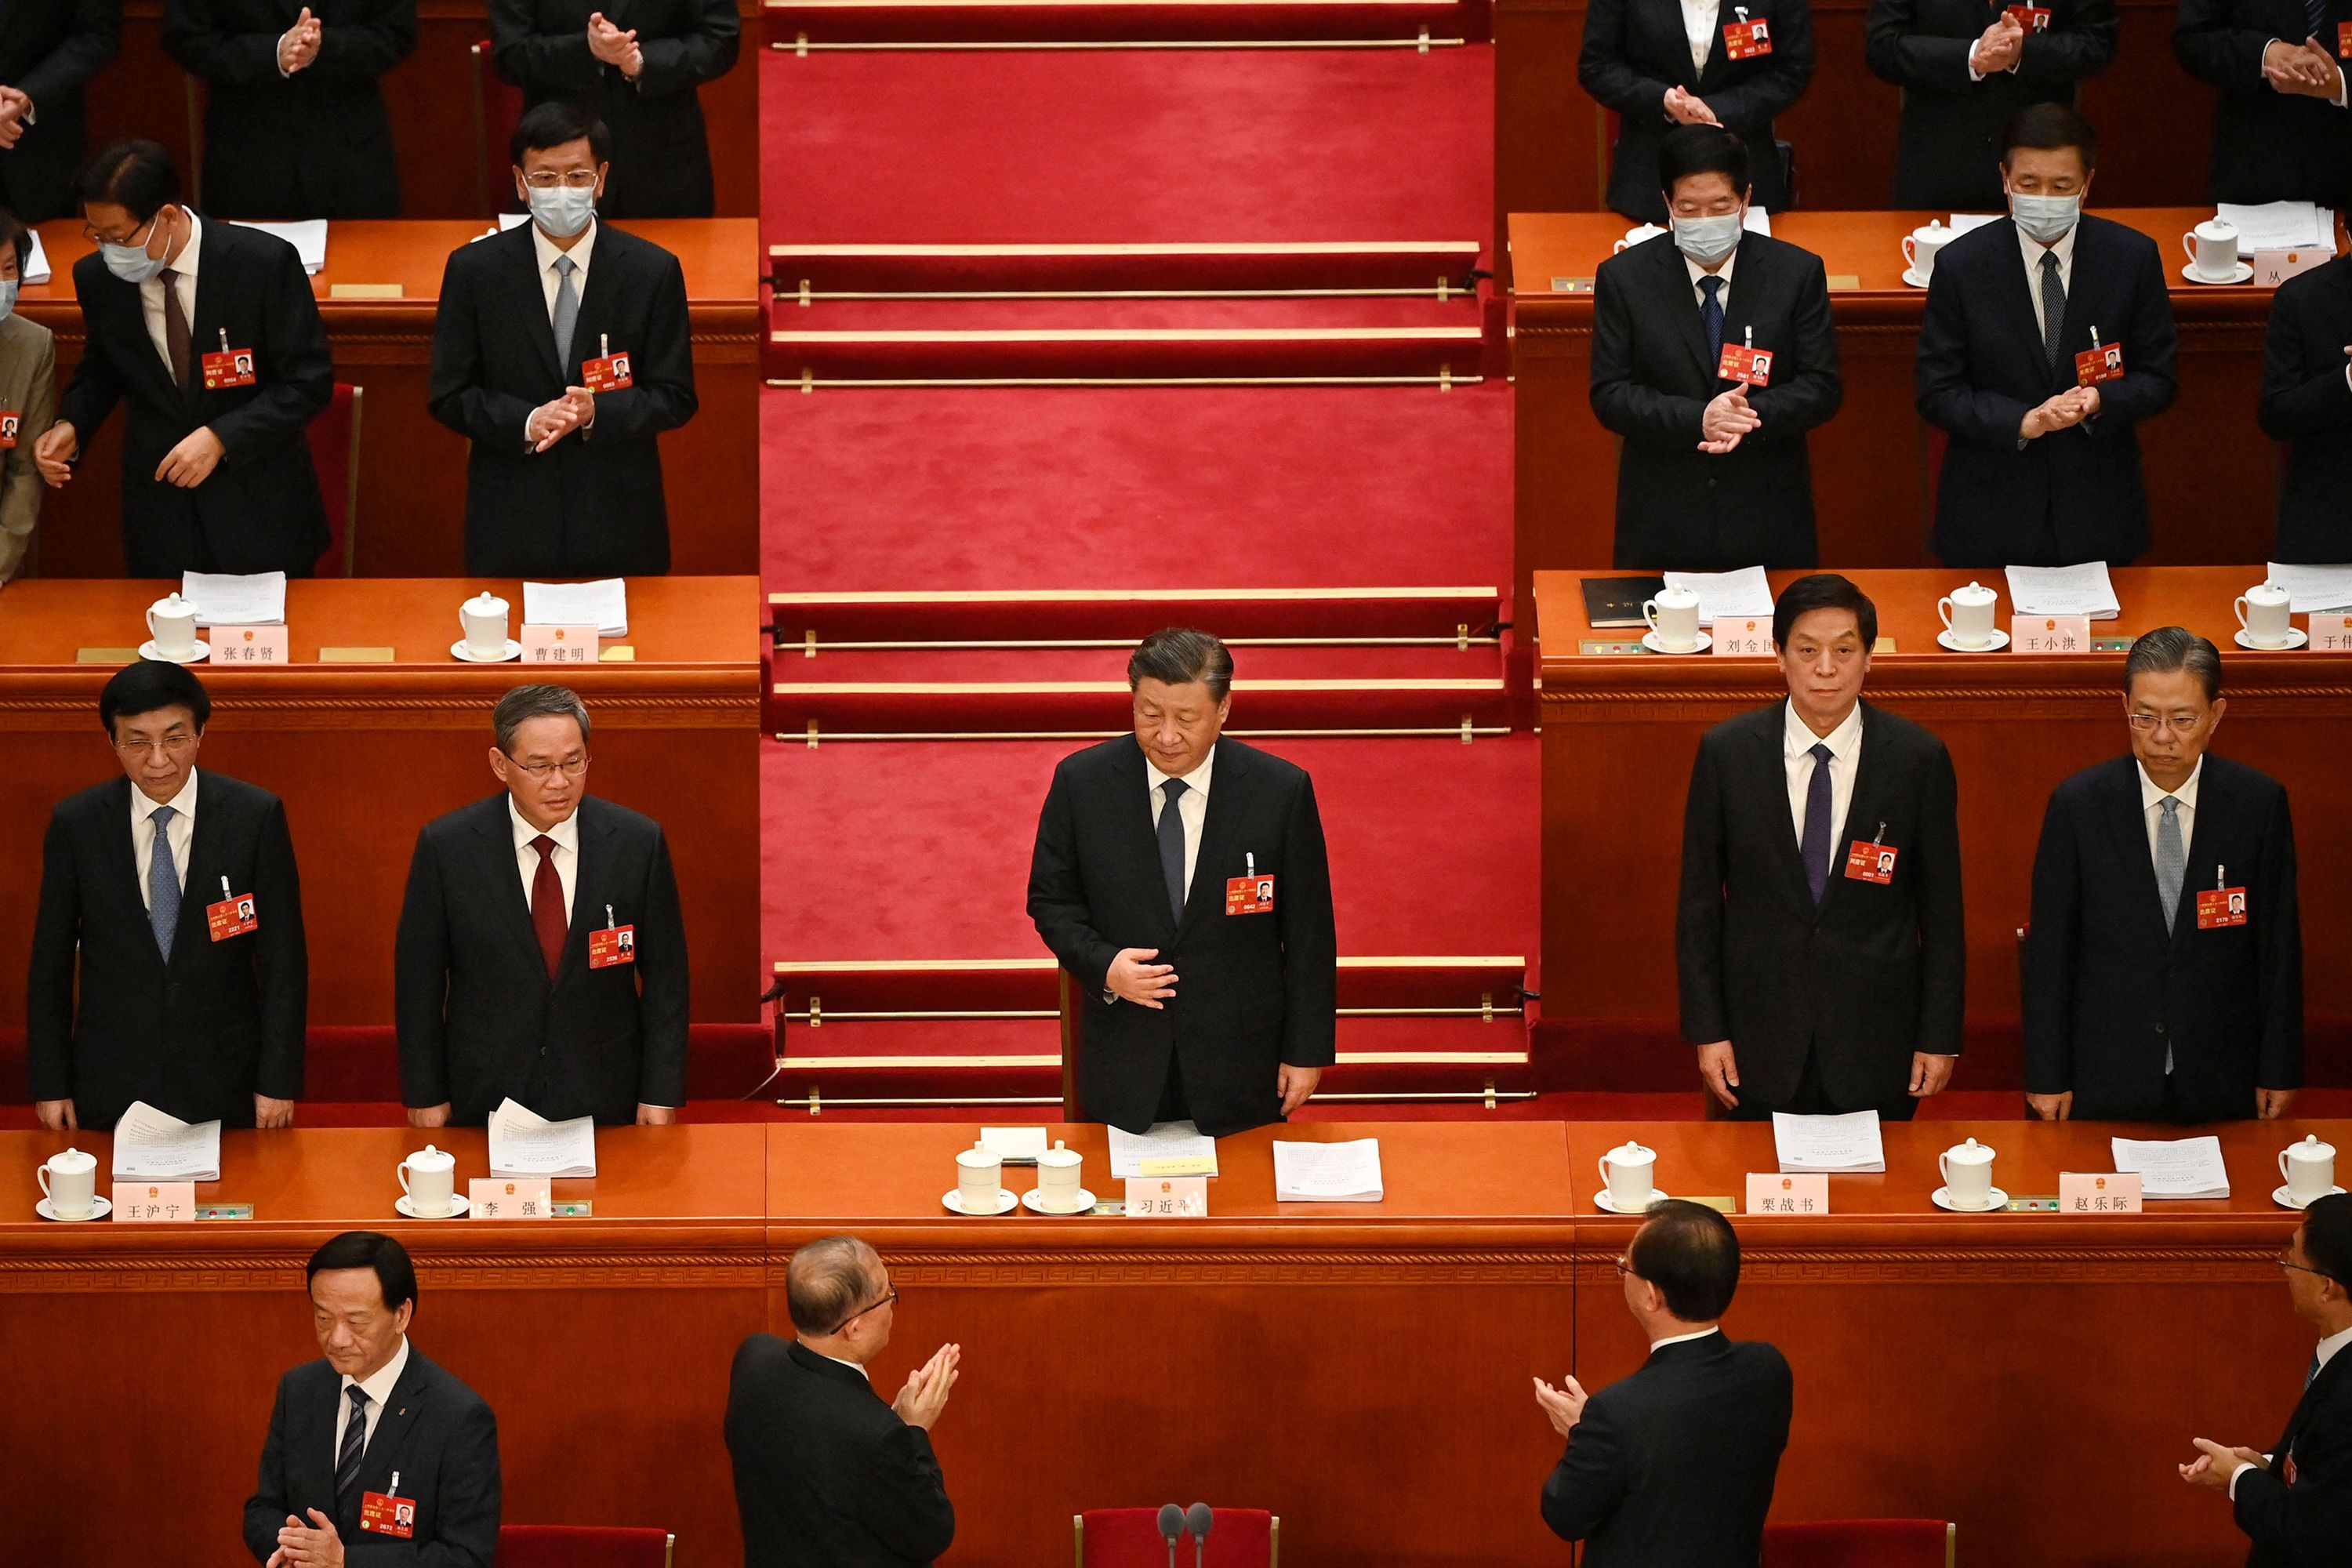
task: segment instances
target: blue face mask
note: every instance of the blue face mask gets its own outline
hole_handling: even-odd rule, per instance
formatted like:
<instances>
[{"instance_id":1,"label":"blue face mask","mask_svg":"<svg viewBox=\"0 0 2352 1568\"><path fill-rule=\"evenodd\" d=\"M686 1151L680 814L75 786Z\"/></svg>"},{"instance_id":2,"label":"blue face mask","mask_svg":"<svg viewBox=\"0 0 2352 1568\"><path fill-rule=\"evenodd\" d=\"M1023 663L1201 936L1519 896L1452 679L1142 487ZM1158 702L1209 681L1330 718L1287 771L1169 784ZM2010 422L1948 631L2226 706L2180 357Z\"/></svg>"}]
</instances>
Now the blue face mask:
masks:
<instances>
[{"instance_id":1,"label":"blue face mask","mask_svg":"<svg viewBox=\"0 0 2352 1568\"><path fill-rule=\"evenodd\" d=\"M1680 252L1701 266L1712 266L1730 255L1739 242L1743 228L1742 214L1737 212L1724 215L1686 218L1677 216L1672 219L1675 244Z\"/></svg>"},{"instance_id":2,"label":"blue face mask","mask_svg":"<svg viewBox=\"0 0 2352 1568\"><path fill-rule=\"evenodd\" d=\"M2053 245L2075 226L2081 213L2082 197L2078 195L2060 196L2012 194L2010 199L2012 218L2019 229L2042 245Z\"/></svg>"},{"instance_id":3,"label":"blue face mask","mask_svg":"<svg viewBox=\"0 0 2352 1568\"><path fill-rule=\"evenodd\" d=\"M527 186L529 208L535 223L549 235L560 238L570 238L584 231L594 211L595 194L593 187L577 189L564 185L544 190Z\"/></svg>"},{"instance_id":4,"label":"blue face mask","mask_svg":"<svg viewBox=\"0 0 2352 1568\"><path fill-rule=\"evenodd\" d=\"M12 314L18 296L20 283L16 279L0 282L0 321Z\"/></svg>"},{"instance_id":5,"label":"blue face mask","mask_svg":"<svg viewBox=\"0 0 2352 1568\"><path fill-rule=\"evenodd\" d=\"M145 244L152 243L153 226L161 222L159 215L150 221L148 240L131 244L101 242L100 248L104 265L110 273L127 283L141 284L156 277L166 267L165 259L148 256Z\"/></svg>"}]
</instances>

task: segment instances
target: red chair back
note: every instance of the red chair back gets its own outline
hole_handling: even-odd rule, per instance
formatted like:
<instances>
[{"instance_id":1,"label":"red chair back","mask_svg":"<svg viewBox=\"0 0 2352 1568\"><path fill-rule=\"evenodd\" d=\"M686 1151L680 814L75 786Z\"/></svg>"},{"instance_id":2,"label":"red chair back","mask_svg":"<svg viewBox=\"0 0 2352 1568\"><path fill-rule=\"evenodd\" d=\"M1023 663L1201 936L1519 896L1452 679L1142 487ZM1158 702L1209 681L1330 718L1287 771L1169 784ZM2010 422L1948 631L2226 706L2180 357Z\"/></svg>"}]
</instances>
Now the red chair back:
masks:
<instances>
[{"instance_id":1,"label":"red chair back","mask_svg":"<svg viewBox=\"0 0 2352 1568\"><path fill-rule=\"evenodd\" d=\"M1076 1518L1079 1568L1166 1568L1168 1547L1158 1528L1157 1507L1088 1510ZM1276 1568L1279 1521L1266 1510L1213 1509L1213 1524L1202 1560L1202 1568ZM1192 1562L1193 1543L1180 1536L1176 1552L1179 1568L1188 1568Z\"/></svg>"},{"instance_id":2,"label":"red chair back","mask_svg":"<svg viewBox=\"0 0 2352 1568\"><path fill-rule=\"evenodd\" d=\"M350 577L355 575L356 536L355 528L359 487L360 419L362 389L352 384L335 384L328 408L310 424L307 436L329 522L330 542L313 568L319 577Z\"/></svg>"},{"instance_id":3,"label":"red chair back","mask_svg":"<svg viewBox=\"0 0 2352 1568\"><path fill-rule=\"evenodd\" d=\"M499 1530L496 1558L499 1568L669 1568L673 1536L664 1530L616 1527L542 1526L504 1525Z\"/></svg>"},{"instance_id":4,"label":"red chair back","mask_svg":"<svg viewBox=\"0 0 2352 1568\"><path fill-rule=\"evenodd\" d=\"M1931 1520L1856 1520L1776 1523L1765 1528L1760 1568L1952 1568L1957 1529L1946 1521Z\"/></svg>"},{"instance_id":5,"label":"red chair back","mask_svg":"<svg viewBox=\"0 0 2352 1568\"><path fill-rule=\"evenodd\" d=\"M496 70L490 40L485 40L471 46L475 91L475 126L480 216L487 219L519 209L513 193L508 145L524 108L521 90L503 79Z\"/></svg>"}]
</instances>

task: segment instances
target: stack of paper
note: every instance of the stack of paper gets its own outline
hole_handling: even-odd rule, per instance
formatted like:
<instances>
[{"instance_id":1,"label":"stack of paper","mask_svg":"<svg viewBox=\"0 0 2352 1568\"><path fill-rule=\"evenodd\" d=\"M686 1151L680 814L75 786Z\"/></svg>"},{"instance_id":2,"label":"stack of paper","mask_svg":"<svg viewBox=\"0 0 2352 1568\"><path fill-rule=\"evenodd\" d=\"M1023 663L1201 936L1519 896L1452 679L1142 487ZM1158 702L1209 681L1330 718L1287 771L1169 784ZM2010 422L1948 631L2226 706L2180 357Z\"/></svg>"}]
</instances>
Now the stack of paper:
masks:
<instances>
[{"instance_id":1,"label":"stack of paper","mask_svg":"<svg viewBox=\"0 0 2352 1568\"><path fill-rule=\"evenodd\" d=\"M593 1118L582 1117L560 1122L551 1122L510 1099L504 1100L488 1121L488 1159L494 1177L593 1177L596 1173Z\"/></svg>"},{"instance_id":2,"label":"stack of paper","mask_svg":"<svg viewBox=\"0 0 2352 1568\"><path fill-rule=\"evenodd\" d=\"M576 584L548 584L525 582L523 621L528 626L562 626L595 625L602 638L626 636L628 628L625 578L612 578Z\"/></svg>"},{"instance_id":3,"label":"stack of paper","mask_svg":"<svg viewBox=\"0 0 2352 1568\"><path fill-rule=\"evenodd\" d=\"M196 606L198 626L275 626L284 624L287 577L283 572L250 574L227 574L190 572L184 574L181 596Z\"/></svg>"},{"instance_id":4,"label":"stack of paper","mask_svg":"<svg viewBox=\"0 0 2352 1568\"><path fill-rule=\"evenodd\" d=\"M2216 216L2237 229L2240 256L2247 257L2261 249L2299 249L2318 247L2326 237L2332 250L2333 216L2308 201L2280 201L2256 205L2219 203Z\"/></svg>"},{"instance_id":5,"label":"stack of paper","mask_svg":"<svg viewBox=\"0 0 2352 1568\"><path fill-rule=\"evenodd\" d=\"M1811 1116L1775 1112L1772 1121L1780 1172L1839 1173L1878 1173L1885 1171L1879 1116L1874 1110L1839 1115Z\"/></svg>"},{"instance_id":6,"label":"stack of paper","mask_svg":"<svg viewBox=\"0 0 2352 1568\"><path fill-rule=\"evenodd\" d=\"M982 1128L982 1143L984 1148L998 1154L1003 1165L1035 1166L1047 1146L1046 1130L1042 1126L1013 1128Z\"/></svg>"},{"instance_id":7,"label":"stack of paper","mask_svg":"<svg viewBox=\"0 0 2352 1568\"><path fill-rule=\"evenodd\" d=\"M1214 1139L1200 1133L1192 1121L1159 1122L1143 1134L1130 1133L1114 1126L1108 1130L1113 1179L1171 1174L1217 1174ZM1165 1168L1171 1161L1186 1167L1181 1171Z\"/></svg>"},{"instance_id":8,"label":"stack of paper","mask_svg":"<svg viewBox=\"0 0 2352 1568\"><path fill-rule=\"evenodd\" d=\"M2295 614L2338 611L2352 608L2352 565L2305 565L2269 563L2266 581L2288 590L2291 597L2290 612Z\"/></svg>"},{"instance_id":9,"label":"stack of paper","mask_svg":"<svg viewBox=\"0 0 2352 1568\"><path fill-rule=\"evenodd\" d=\"M307 275L316 275L325 268L328 237L327 220L278 221L231 220L243 226L277 236L295 247Z\"/></svg>"},{"instance_id":10,"label":"stack of paper","mask_svg":"<svg viewBox=\"0 0 2352 1568\"><path fill-rule=\"evenodd\" d=\"M1666 585L1689 589L1700 595L1699 620L1704 626L1718 619L1769 618L1773 612L1773 599L1764 568L1759 565L1726 573L1664 572L1662 575Z\"/></svg>"},{"instance_id":11,"label":"stack of paper","mask_svg":"<svg viewBox=\"0 0 2352 1568\"><path fill-rule=\"evenodd\" d=\"M26 285L45 284L51 280L52 271L37 230L29 230L31 242L29 254L20 280Z\"/></svg>"},{"instance_id":12,"label":"stack of paper","mask_svg":"<svg viewBox=\"0 0 2352 1568\"><path fill-rule=\"evenodd\" d=\"M2171 1141L2143 1141L2115 1137L2110 1140L2116 1168L2119 1173L2137 1173L2142 1176L2142 1198L2198 1199L2228 1198L2230 1184L2218 1137L2209 1135Z\"/></svg>"},{"instance_id":13,"label":"stack of paper","mask_svg":"<svg viewBox=\"0 0 2352 1568\"><path fill-rule=\"evenodd\" d=\"M112 1174L115 1180L211 1182L219 1180L220 1121L216 1120L193 1125L142 1102L134 1101L118 1121L114 1130Z\"/></svg>"},{"instance_id":14,"label":"stack of paper","mask_svg":"<svg viewBox=\"0 0 2352 1568\"><path fill-rule=\"evenodd\" d=\"M1991 223L1997 222L2004 215L1992 213L1979 214L1969 214L1955 213L1950 216L1948 226L1958 233L1965 233Z\"/></svg>"},{"instance_id":15,"label":"stack of paper","mask_svg":"<svg viewBox=\"0 0 2352 1568\"><path fill-rule=\"evenodd\" d=\"M2083 616L2095 621L2118 617L2120 610L2105 563L2096 561L2062 567L2010 566L2005 570L2013 610L2017 615L2047 616Z\"/></svg>"},{"instance_id":16,"label":"stack of paper","mask_svg":"<svg viewBox=\"0 0 2352 1568\"><path fill-rule=\"evenodd\" d=\"M1380 1202L1384 1196L1377 1138L1323 1143L1275 1142L1272 1145L1277 1201Z\"/></svg>"},{"instance_id":17,"label":"stack of paper","mask_svg":"<svg viewBox=\"0 0 2352 1568\"><path fill-rule=\"evenodd\" d=\"M1742 226L1744 232L1759 234L1769 237L1772 231L1769 215L1762 206L1751 204L1744 212Z\"/></svg>"}]
</instances>

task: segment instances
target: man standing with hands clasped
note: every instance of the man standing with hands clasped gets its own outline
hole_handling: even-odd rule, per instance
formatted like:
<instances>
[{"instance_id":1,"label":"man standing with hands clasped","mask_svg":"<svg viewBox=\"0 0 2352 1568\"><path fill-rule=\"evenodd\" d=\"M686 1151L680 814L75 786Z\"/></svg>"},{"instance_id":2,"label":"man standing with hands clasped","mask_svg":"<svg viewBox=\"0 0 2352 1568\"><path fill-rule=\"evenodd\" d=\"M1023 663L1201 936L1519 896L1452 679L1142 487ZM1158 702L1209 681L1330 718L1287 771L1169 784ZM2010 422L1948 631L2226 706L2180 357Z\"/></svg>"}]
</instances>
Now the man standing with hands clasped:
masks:
<instances>
[{"instance_id":1,"label":"man standing with hands clasped","mask_svg":"<svg viewBox=\"0 0 2352 1568\"><path fill-rule=\"evenodd\" d=\"M2336 206L2352 179L2352 115L2348 115L2338 28L2352 17L2336 0L2180 0L2172 43L2177 58L2187 71L2221 89L2214 123L2210 192L2214 202L2255 205L2287 199Z\"/></svg>"}]
</instances>

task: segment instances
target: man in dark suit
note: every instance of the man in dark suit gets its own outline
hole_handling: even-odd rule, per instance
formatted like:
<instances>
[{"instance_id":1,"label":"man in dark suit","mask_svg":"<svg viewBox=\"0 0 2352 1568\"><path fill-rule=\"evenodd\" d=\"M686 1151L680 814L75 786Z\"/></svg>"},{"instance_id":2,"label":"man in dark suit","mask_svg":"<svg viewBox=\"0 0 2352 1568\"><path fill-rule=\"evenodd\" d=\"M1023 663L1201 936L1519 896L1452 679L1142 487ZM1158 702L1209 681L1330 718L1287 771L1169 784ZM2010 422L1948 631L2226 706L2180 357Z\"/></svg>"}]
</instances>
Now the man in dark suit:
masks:
<instances>
[{"instance_id":1,"label":"man in dark suit","mask_svg":"<svg viewBox=\"0 0 2352 1568\"><path fill-rule=\"evenodd\" d=\"M1784 1356L1769 1342L1729 1341L1718 1325L1737 1289L1739 1247L1730 1221L1704 1205L1671 1199L1654 1204L1618 1267L1625 1305L1650 1342L1649 1357L1636 1373L1589 1396L1572 1375L1559 1390L1536 1378L1537 1402L1569 1447L1542 1489L1542 1517L1557 1535L1584 1544L1583 1568L1754 1568L1790 1424L1793 1378Z\"/></svg>"},{"instance_id":2,"label":"man in dark suit","mask_svg":"<svg viewBox=\"0 0 2352 1568\"><path fill-rule=\"evenodd\" d=\"M1817 558L1807 433L1837 412L1843 394L1837 343L1822 260L1811 252L1741 227L1749 195L1748 151L1737 138L1715 127L1687 126L1667 133L1658 154L1674 229L1601 262L1596 279L1591 402L1602 425L1623 438L1619 467L1614 556L1617 566L1723 571L1748 565L1811 566ZM1732 378L1723 375L1727 346L1743 351ZM1758 369L1748 350L1770 355Z\"/></svg>"},{"instance_id":3,"label":"man in dark suit","mask_svg":"<svg viewBox=\"0 0 2352 1568\"><path fill-rule=\"evenodd\" d=\"M159 144L135 141L104 148L83 172L79 190L89 228L102 244L73 268L88 341L53 425L36 443L36 462L53 489L69 482L85 437L127 400L121 504L127 571L133 577L177 577L188 571L310 574L329 539L325 510L304 432L332 396L333 363L316 299L294 247L273 235L203 219L179 202L176 170ZM237 355L251 354L250 370L237 374Z\"/></svg>"},{"instance_id":4,"label":"man in dark suit","mask_svg":"<svg viewBox=\"0 0 2352 1568\"><path fill-rule=\"evenodd\" d=\"M2126 661L2124 706L2133 753L2074 773L2052 794L2035 860L2024 963L2023 1018L2028 1102L2044 1119L2199 1120L2284 1116L2302 1081L2303 996L2294 847L2286 791L2272 778L2208 751L2225 711L2219 650L2209 640L2174 626L2139 637Z\"/></svg>"},{"instance_id":5,"label":"man in dark suit","mask_svg":"<svg viewBox=\"0 0 2352 1568\"><path fill-rule=\"evenodd\" d=\"M200 681L179 665L144 660L116 672L100 694L99 715L124 775L60 801L49 818L26 989L27 1048L32 1095L40 1121L50 1129L110 1129L131 1102L140 1100L183 1120L271 1128L289 1126L303 1086L307 997L307 955L298 870L284 809L274 795L196 764L211 703Z\"/></svg>"},{"instance_id":6,"label":"man in dark suit","mask_svg":"<svg viewBox=\"0 0 2352 1568\"><path fill-rule=\"evenodd\" d=\"M221 218L288 219L395 218L401 215L401 195L390 117L377 80L415 52L417 0L306 0L291 12L283 0L166 0L161 40L167 54L206 85L203 170L204 195L208 211Z\"/></svg>"},{"instance_id":7,"label":"man in dark suit","mask_svg":"<svg viewBox=\"0 0 2352 1568\"><path fill-rule=\"evenodd\" d=\"M2002 168L2012 216L1983 226L1945 245L1935 263L1921 329L1916 374L1917 412L1949 436L1938 484L1933 547L1950 566L2062 565L2094 560L2127 564L2151 542L2136 426L2172 405L2177 340L2161 258L2154 242L2134 229L2082 213L2096 161L2095 136L2078 114L2057 103L2027 108L2010 127ZM2119 371L2100 353L2086 369L2079 357L2112 345L2121 350Z\"/></svg>"},{"instance_id":8,"label":"man in dark suit","mask_svg":"<svg viewBox=\"0 0 2352 1568\"><path fill-rule=\"evenodd\" d=\"M1336 930L1324 839L1309 776L1295 764L1220 734L1230 710L1233 656L1221 641L1197 631L1170 628L1147 638L1129 659L1134 733L1067 756L1056 767L1034 847L1026 907L1038 932L1084 998L1076 1074L1082 1117L1140 1132L1156 1122L1188 1121L1213 1137L1282 1120L1310 1098L1336 1051ZM1258 897L1256 880L1274 879L1273 898ZM1238 902L1230 882L1248 879Z\"/></svg>"},{"instance_id":9,"label":"man in dark suit","mask_svg":"<svg viewBox=\"0 0 2352 1568\"><path fill-rule=\"evenodd\" d=\"M476 1392L415 1350L406 1337L418 1298L414 1265L397 1239L359 1230L334 1237L312 1254L305 1272L322 1358L288 1371L278 1384L254 1492L245 1505L243 1539L257 1562L289 1568L417 1564L438 1568L488 1568L496 1551L501 1510L501 1476L495 1416Z\"/></svg>"},{"instance_id":10,"label":"man in dark suit","mask_svg":"<svg viewBox=\"0 0 2352 1568\"><path fill-rule=\"evenodd\" d=\"M579 105L611 127L614 141L607 214L616 219L714 216L716 209L714 181L698 87L725 75L737 62L740 26L736 0L488 0L495 65L500 76L522 89L528 108L558 101Z\"/></svg>"},{"instance_id":11,"label":"man in dark suit","mask_svg":"<svg viewBox=\"0 0 2352 1568\"><path fill-rule=\"evenodd\" d=\"M2325 564L2352 560L2352 515L2344 504L2347 487L2352 485L2352 258L2336 258L2284 282L2273 296L2264 340L2264 370L2257 412L2263 435L2290 446L2280 487L2275 541L2269 558L2281 563Z\"/></svg>"},{"instance_id":12,"label":"man in dark suit","mask_svg":"<svg viewBox=\"0 0 2352 1568\"><path fill-rule=\"evenodd\" d=\"M70 211L75 174L88 152L83 92L89 80L115 56L120 43L121 0L0 0L0 203L29 225L46 222Z\"/></svg>"},{"instance_id":13,"label":"man in dark suit","mask_svg":"<svg viewBox=\"0 0 2352 1568\"><path fill-rule=\"evenodd\" d=\"M791 1343L763 1332L748 1337L734 1357L725 1425L749 1568L918 1568L948 1552L956 1520L929 1436L960 1375L960 1345L948 1342L909 1375L895 1401L886 1403L872 1384L868 1366L889 1342L898 1296L877 1253L857 1237L836 1235L799 1247L787 1266L787 1306L798 1337Z\"/></svg>"},{"instance_id":14,"label":"man in dark suit","mask_svg":"<svg viewBox=\"0 0 2352 1568\"><path fill-rule=\"evenodd\" d=\"M1790 205L1792 194L1773 131L1774 117L1793 106L1805 91L1816 66L1808 0L1766 0L1709 12L1702 27L1694 10L1673 0L1593 0L1588 8L1579 64L1580 85L1620 119L1606 196L1611 209L1643 222L1664 223L1667 216L1659 156L1664 136L1677 125L1716 125L1738 138L1748 149L1759 206L1776 212Z\"/></svg>"},{"instance_id":15,"label":"man in dark suit","mask_svg":"<svg viewBox=\"0 0 2352 1568\"><path fill-rule=\"evenodd\" d=\"M1981 212L2006 205L1999 175L2000 137L2018 110L2039 101L2074 105L2079 83L2103 71L2112 60L2120 19L2115 0L2051 0L2037 28L2015 16L1998 0L1870 0L1865 21L1865 58L1871 72L1902 89L1892 206Z\"/></svg>"},{"instance_id":16,"label":"man in dark suit","mask_svg":"<svg viewBox=\"0 0 2352 1568\"><path fill-rule=\"evenodd\" d=\"M509 1097L551 1121L593 1115L599 1123L668 1124L685 1100L689 967L676 879L663 831L651 818L585 795L591 724L579 697L562 686L529 685L511 689L496 706L490 768L506 791L430 822L419 834L396 932L394 1001L404 1096L412 1126L483 1122Z\"/></svg>"},{"instance_id":17,"label":"man in dark suit","mask_svg":"<svg viewBox=\"0 0 2352 1568\"><path fill-rule=\"evenodd\" d=\"M2347 119L2345 79L2338 53L2338 26L2352 21L2352 9L2338 0L2180 0L2173 37L2174 54L2188 73L2213 84L2221 92L2214 124L2210 192L2216 203L2259 204L2286 199L2336 205L2352 182L2352 119Z\"/></svg>"},{"instance_id":18,"label":"man in dark suit","mask_svg":"<svg viewBox=\"0 0 2352 1568\"><path fill-rule=\"evenodd\" d=\"M470 439L466 531L467 571L476 575L590 577L667 573L671 559L657 437L688 422L697 408L685 284L678 259L659 247L602 224L594 214L610 157L605 129L580 109L554 102L525 113L511 140L516 187L530 205L532 221L457 249L446 264L435 328L428 397L434 417Z\"/></svg>"},{"instance_id":19,"label":"man in dark suit","mask_svg":"<svg viewBox=\"0 0 2352 1568\"><path fill-rule=\"evenodd\" d=\"M2247 1568L2337 1568L2352 1538L2352 1357L2343 1353L2352 1343L2352 1197L2338 1191L2310 1203L2280 1262L2295 1312L2322 1336L2304 1378L2303 1391L2284 1434L2268 1454L2195 1437L2200 1458L2179 1467L2184 1481L2224 1493L2231 1500L2234 1521L2252 1542Z\"/></svg>"},{"instance_id":20,"label":"man in dark suit","mask_svg":"<svg viewBox=\"0 0 2352 1568\"><path fill-rule=\"evenodd\" d=\"M1875 1109L1885 1119L1909 1120L1919 1100L1944 1089L1960 1048L1966 952L1955 770L1945 746L1931 731L1860 700L1878 628L1874 605L1845 577L1818 574L1790 584L1774 605L1774 637L1790 697L1717 725L1701 739L1687 796L1676 935L1682 1029L1714 1099L1735 1119L1764 1119L1775 1110L1815 1114Z\"/></svg>"}]
</instances>

